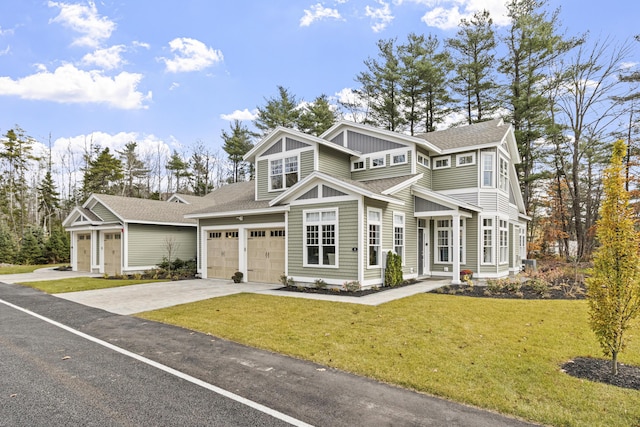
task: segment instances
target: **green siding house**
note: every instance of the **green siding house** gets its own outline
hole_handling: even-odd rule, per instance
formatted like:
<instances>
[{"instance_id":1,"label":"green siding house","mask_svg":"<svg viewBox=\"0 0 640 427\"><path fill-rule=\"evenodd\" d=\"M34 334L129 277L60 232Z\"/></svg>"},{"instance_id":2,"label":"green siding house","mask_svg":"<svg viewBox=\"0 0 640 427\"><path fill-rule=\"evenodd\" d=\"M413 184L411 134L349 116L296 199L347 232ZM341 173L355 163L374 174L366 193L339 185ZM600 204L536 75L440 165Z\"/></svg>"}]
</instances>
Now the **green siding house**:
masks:
<instances>
[{"instance_id":1,"label":"green siding house","mask_svg":"<svg viewBox=\"0 0 640 427\"><path fill-rule=\"evenodd\" d=\"M238 270L246 281L277 283L283 275L299 284L311 284L320 278L333 287L356 281L364 288L382 285L386 255L390 250L401 255L404 278L439 277L460 283L460 270L471 270L475 278L500 278L519 271L526 254L526 231L529 218L525 212L515 167L520 162L512 126L498 119L482 123L412 136L345 121L336 124L319 137L279 127L263 139L245 156L245 160L255 164L256 180L220 187L207 196L207 204L186 214L185 218L197 222L197 249L201 277L229 279Z\"/></svg>"},{"instance_id":2,"label":"green siding house","mask_svg":"<svg viewBox=\"0 0 640 427\"><path fill-rule=\"evenodd\" d=\"M92 194L84 204L73 209L63 223L71 238L71 262L73 270L116 275L140 272L153 268L169 256L185 260L194 259L197 253L197 221L185 218L186 214L199 207L211 203L204 197L174 195L167 202L98 194Z\"/></svg>"}]
</instances>

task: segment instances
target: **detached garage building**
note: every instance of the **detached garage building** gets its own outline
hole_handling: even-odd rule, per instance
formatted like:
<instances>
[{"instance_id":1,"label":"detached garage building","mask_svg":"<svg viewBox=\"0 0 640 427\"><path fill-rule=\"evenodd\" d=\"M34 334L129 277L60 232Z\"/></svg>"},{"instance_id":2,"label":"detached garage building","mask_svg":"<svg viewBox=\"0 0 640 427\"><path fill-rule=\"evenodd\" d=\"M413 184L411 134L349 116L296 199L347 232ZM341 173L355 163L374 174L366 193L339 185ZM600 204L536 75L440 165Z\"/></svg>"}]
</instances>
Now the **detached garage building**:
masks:
<instances>
[{"instance_id":1,"label":"detached garage building","mask_svg":"<svg viewBox=\"0 0 640 427\"><path fill-rule=\"evenodd\" d=\"M207 204L206 197L175 195L167 202L98 194L92 194L83 205L75 208L63 222L64 228L71 233L71 263L74 271L84 271L111 275L127 274L143 271L157 266L165 257L178 258L186 260L195 258L197 245L197 225L195 220L185 218L185 214Z\"/></svg>"}]
</instances>

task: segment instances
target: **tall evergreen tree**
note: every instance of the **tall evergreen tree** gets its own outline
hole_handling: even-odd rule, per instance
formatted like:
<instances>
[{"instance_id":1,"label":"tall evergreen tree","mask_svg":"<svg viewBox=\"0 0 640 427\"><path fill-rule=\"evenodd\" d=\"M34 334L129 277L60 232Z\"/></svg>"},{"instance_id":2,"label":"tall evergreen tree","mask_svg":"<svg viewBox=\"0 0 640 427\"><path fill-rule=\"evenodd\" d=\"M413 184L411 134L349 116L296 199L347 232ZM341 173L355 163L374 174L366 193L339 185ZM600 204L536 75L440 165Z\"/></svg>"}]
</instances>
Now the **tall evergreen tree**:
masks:
<instances>
[{"instance_id":1,"label":"tall evergreen tree","mask_svg":"<svg viewBox=\"0 0 640 427\"><path fill-rule=\"evenodd\" d=\"M50 232L53 220L60 207L59 194L54 183L51 171L47 170L43 179L37 189L39 200L38 209L41 214L41 224L45 232Z\"/></svg>"},{"instance_id":2,"label":"tall evergreen tree","mask_svg":"<svg viewBox=\"0 0 640 427\"><path fill-rule=\"evenodd\" d=\"M221 136L224 142L223 148L228 155L233 165L233 178L234 182L238 182L244 169L244 165L243 156L254 147L251 141L251 134L247 127L241 124L240 120L235 120L233 124L230 124L230 132L223 130Z\"/></svg>"},{"instance_id":3,"label":"tall evergreen tree","mask_svg":"<svg viewBox=\"0 0 640 427\"><path fill-rule=\"evenodd\" d=\"M175 177L175 192L180 193L183 189L183 185L181 185L182 179L185 178L187 179L191 177L191 173L189 171L189 166L188 164L177 151L174 150L166 165L166 169L171 172L168 183L168 192L172 192L172 182Z\"/></svg>"},{"instance_id":4,"label":"tall evergreen tree","mask_svg":"<svg viewBox=\"0 0 640 427\"><path fill-rule=\"evenodd\" d=\"M611 357L611 370L613 375L618 375L618 355L625 347L625 335L634 320L640 312L640 236L636 228L633 209L629 206L629 195L624 186L625 181L623 159L626 153L626 146L621 140L615 143L610 165L605 171L604 184L605 196L597 226L597 236L600 246L595 252L592 273L587 281L590 324L605 355Z\"/></svg>"},{"instance_id":5,"label":"tall evergreen tree","mask_svg":"<svg viewBox=\"0 0 640 427\"><path fill-rule=\"evenodd\" d=\"M99 146L95 146L93 156L87 160L87 165L84 170L83 187L83 198L87 198L91 193L106 194L116 194L119 186L123 177L122 162L111 153L108 147L101 150Z\"/></svg>"},{"instance_id":6,"label":"tall evergreen tree","mask_svg":"<svg viewBox=\"0 0 640 427\"><path fill-rule=\"evenodd\" d=\"M128 197L142 197L142 189L141 180L147 177L150 171L142 160L138 156L136 151L137 147L137 142L131 141L126 144L122 150L116 151L122 163L123 176L122 195Z\"/></svg>"},{"instance_id":7,"label":"tall evergreen tree","mask_svg":"<svg viewBox=\"0 0 640 427\"><path fill-rule=\"evenodd\" d=\"M318 136L320 135L328 129L336 122L337 114L331 106L326 95L322 94L313 101L312 103L308 104L303 108L298 120L298 129L303 132Z\"/></svg>"},{"instance_id":8,"label":"tall evergreen tree","mask_svg":"<svg viewBox=\"0 0 640 427\"><path fill-rule=\"evenodd\" d=\"M296 128L300 113L298 109L298 101L295 96L282 86L278 86L278 97L266 99L266 105L257 107L258 112L257 117L254 121L254 125L261 131L261 136L264 136L279 126L290 128Z\"/></svg>"},{"instance_id":9,"label":"tall evergreen tree","mask_svg":"<svg viewBox=\"0 0 640 427\"><path fill-rule=\"evenodd\" d=\"M522 161L517 167L526 210L530 213L535 183L540 177L537 168L543 152L534 144L551 124L548 119L549 106L543 83L547 80L548 68L554 60L567 52L582 41L577 38L566 40L558 33L559 19L559 9L549 15L543 10L548 0L512 0L506 5L511 23L504 41L508 52L500 61L499 69L505 76L508 84L505 105L510 111L508 119L513 125L519 151Z\"/></svg>"},{"instance_id":10,"label":"tall evergreen tree","mask_svg":"<svg viewBox=\"0 0 640 427\"><path fill-rule=\"evenodd\" d=\"M357 75L356 80L362 87L358 91L359 95L368 102L370 112L367 119L367 123L392 131L400 130L405 121L402 113L401 76L401 67L397 52L395 39L379 40L377 44L378 48L378 58L369 58L363 62L367 69Z\"/></svg>"},{"instance_id":11,"label":"tall evergreen tree","mask_svg":"<svg viewBox=\"0 0 640 427\"><path fill-rule=\"evenodd\" d=\"M456 52L454 56L455 70L455 76L452 82L453 86L463 97L463 103L466 114L466 120L468 124L489 120L498 107L496 75L496 61L495 57L496 41L495 33L493 29L493 21L488 11L484 10L475 13L471 19L462 19L457 33L457 37L449 39L446 43Z\"/></svg>"}]
</instances>

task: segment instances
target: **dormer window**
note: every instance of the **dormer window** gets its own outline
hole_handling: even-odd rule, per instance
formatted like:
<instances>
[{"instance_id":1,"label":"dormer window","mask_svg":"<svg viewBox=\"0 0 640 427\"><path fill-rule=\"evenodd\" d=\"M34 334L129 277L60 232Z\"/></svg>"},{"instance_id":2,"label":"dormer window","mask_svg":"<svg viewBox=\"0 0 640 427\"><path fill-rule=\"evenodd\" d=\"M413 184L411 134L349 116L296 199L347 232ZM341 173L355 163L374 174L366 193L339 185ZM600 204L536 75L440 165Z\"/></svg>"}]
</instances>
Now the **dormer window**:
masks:
<instances>
[{"instance_id":1,"label":"dormer window","mask_svg":"<svg viewBox=\"0 0 640 427\"><path fill-rule=\"evenodd\" d=\"M270 190L279 190L289 188L298 182L298 159L297 155L292 157L287 157L283 159L275 159L270 161Z\"/></svg>"},{"instance_id":2,"label":"dormer window","mask_svg":"<svg viewBox=\"0 0 640 427\"><path fill-rule=\"evenodd\" d=\"M357 160L353 162L352 163L352 171L363 170L365 169L365 164L364 160Z\"/></svg>"},{"instance_id":3,"label":"dormer window","mask_svg":"<svg viewBox=\"0 0 640 427\"><path fill-rule=\"evenodd\" d=\"M447 156L443 157L438 157L434 159L434 169L438 169L449 168L450 166L450 156Z\"/></svg>"},{"instance_id":4,"label":"dormer window","mask_svg":"<svg viewBox=\"0 0 640 427\"><path fill-rule=\"evenodd\" d=\"M384 167L386 163L385 160L386 157L383 154L382 156L376 157L371 157L370 161L371 163L371 167L374 168L380 167Z\"/></svg>"},{"instance_id":5,"label":"dormer window","mask_svg":"<svg viewBox=\"0 0 640 427\"><path fill-rule=\"evenodd\" d=\"M393 165L407 163L407 156L406 152L402 152L404 153L398 153L392 154L391 159Z\"/></svg>"}]
</instances>

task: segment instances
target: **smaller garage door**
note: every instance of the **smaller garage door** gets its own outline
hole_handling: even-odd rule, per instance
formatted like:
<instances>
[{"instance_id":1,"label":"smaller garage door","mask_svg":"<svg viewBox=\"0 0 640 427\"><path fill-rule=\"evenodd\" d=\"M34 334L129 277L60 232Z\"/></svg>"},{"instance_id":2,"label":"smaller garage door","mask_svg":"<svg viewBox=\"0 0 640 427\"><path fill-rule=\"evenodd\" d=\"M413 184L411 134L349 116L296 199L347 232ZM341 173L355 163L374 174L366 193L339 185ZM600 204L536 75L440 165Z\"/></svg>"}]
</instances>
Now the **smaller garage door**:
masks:
<instances>
[{"instance_id":1,"label":"smaller garage door","mask_svg":"<svg viewBox=\"0 0 640 427\"><path fill-rule=\"evenodd\" d=\"M214 278L230 279L237 272L239 267L238 258L238 230L225 230L219 231L209 232L207 242L207 278Z\"/></svg>"},{"instance_id":2,"label":"smaller garage door","mask_svg":"<svg viewBox=\"0 0 640 427\"><path fill-rule=\"evenodd\" d=\"M258 229L249 231L247 242L248 281L268 283L276 283L280 282L280 277L284 274L285 260L285 229Z\"/></svg>"},{"instance_id":3,"label":"smaller garage door","mask_svg":"<svg viewBox=\"0 0 640 427\"><path fill-rule=\"evenodd\" d=\"M115 233L105 233L104 238L104 273L112 276L121 274L121 266L122 262L121 255L121 232Z\"/></svg>"},{"instance_id":4,"label":"smaller garage door","mask_svg":"<svg viewBox=\"0 0 640 427\"><path fill-rule=\"evenodd\" d=\"M85 234L77 234L76 248L77 260L77 270L84 272L91 272L91 236L90 232Z\"/></svg>"}]
</instances>

